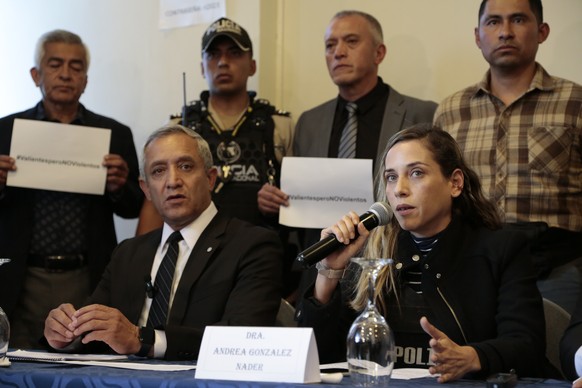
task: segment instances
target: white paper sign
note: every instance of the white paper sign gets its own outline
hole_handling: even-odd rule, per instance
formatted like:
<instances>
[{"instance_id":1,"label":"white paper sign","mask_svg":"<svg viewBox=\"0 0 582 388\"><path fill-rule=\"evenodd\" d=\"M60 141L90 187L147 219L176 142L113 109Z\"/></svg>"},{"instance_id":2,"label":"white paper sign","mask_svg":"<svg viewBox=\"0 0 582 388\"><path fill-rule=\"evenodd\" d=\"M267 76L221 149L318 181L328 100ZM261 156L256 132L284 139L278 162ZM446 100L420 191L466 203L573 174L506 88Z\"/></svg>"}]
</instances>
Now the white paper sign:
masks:
<instances>
[{"instance_id":1,"label":"white paper sign","mask_svg":"<svg viewBox=\"0 0 582 388\"><path fill-rule=\"evenodd\" d=\"M107 169L102 164L104 156L109 154L109 149L111 133L110 129L71 125L34 120L15 119L13 129L10 154L15 160L16 170L8 174L7 181L8 186L68 192L103 195L105 190Z\"/></svg>"},{"instance_id":2,"label":"white paper sign","mask_svg":"<svg viewBox=\"0 0 582 388\"><path fill-rule=\"evenodd\" d=\"M207 379L296 383L313 383L320 382L319 361L316 343L312 328L252 327L234 327L206 326L200 350L195 377L197 379Z\"/></svg>"},{"instance_id":3,"label":"white paper sign","mask_svg":"<svg viewBox=\"0 0 582 388\"><path fill-rule=\"evenodd\" d=\"M159 29L166 29L182 27L205 23L210 23L226 15L225 0L160 0Z\"/></svg>"},{"instance_id":4,"label":"white paper sign","mask_svg":"<svg viewBox=\"0 0 582 388\"><path fill-rule=\"evenodd\" d=\"M324 228L334 224L344 215L352 210L359 214L366 212L374 202L372 160L367 159L312 158L304 157L285 157L282 162L281 181L281 190L290 196L289 206L280 208L279 223L289 226L307 228Z\"/></svg>"}]
</instances>

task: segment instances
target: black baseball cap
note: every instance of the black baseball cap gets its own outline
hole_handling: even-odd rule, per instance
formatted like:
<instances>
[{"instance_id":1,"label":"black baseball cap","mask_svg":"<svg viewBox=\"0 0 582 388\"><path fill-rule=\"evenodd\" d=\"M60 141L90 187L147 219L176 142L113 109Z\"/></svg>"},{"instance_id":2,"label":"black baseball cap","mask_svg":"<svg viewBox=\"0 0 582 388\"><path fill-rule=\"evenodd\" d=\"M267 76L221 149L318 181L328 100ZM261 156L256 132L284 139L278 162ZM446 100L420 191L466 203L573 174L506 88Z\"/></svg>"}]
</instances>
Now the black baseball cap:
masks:
<instances>
[{"instance_id":1,"label":"black baseball cap","mask_svg":"<svg viewBox=\"0 0 582 388\"><path fill-rule=\"evenodd\" d=\"M205 32L202 38L202 52L206 52L214 40L214 39L220 36L225 36L234 41L241 50L245 51L252 51L252 43L246 30L233 21L227 18L220 18L210 25Z\"/></svg>"}]
</instances>

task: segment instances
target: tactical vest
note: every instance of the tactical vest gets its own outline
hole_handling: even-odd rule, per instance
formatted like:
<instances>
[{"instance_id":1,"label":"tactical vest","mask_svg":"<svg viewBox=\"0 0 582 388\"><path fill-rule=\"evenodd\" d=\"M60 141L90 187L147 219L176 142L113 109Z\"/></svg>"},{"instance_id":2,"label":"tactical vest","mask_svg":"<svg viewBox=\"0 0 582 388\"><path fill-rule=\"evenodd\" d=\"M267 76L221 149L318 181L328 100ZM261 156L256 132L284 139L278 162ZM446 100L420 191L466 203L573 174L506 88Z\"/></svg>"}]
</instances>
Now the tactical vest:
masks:
<instances>
[{"instance_id":1,"label":"tactical vest","mask_svg":"<svg viewBox=\"0 0 582 388\"><path fill-rule=\"evenodd\" d=\"M185 109L185 124L196 131L209 143L215 165L218 169L219 175L213 194L213 200L217 207L231 216L246 220L257 225L264 224L263 218L258 209L257 200L257 194L263 184L269 180L269 176L275 180L271 183L278 184L280 168L274 153L274 123L272 115L281 113L266 100L262 99L255 100L256 92L249 92L250 104L242 122L239 120L240 126L235 125L236 131L217 131L213 124L213 120L208 110L209 91L203 91L199 100L191 102Z\"/></svg>"}]
</instances>

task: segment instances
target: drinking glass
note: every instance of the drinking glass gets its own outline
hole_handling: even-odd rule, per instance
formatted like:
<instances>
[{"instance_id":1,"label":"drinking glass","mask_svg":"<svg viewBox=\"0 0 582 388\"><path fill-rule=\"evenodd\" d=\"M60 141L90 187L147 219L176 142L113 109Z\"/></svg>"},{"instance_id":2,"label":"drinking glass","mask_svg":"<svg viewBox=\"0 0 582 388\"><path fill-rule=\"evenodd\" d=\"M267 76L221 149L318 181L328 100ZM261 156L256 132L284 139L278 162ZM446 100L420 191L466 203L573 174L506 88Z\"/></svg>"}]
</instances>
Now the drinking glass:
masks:
<instances>
[{"instance_id":1,"label":"drinking glass","mask_svg":"<svg viewBox=\"0 0 582 388\"><path fill-rule=\"evenodd\" d=\"M351 380L355 385L364 386L388 386L396 357L393 334L386 321L376 308L374 298L374 290L378 273L383 267L392 263L392 259L381 258L377 259L371 259L356 257L350 260L359 265L362 270L361 276L368 276L368 300L366 308L355 320L350 328L347 339L347 361Z\"/></svg>"}]
</instances>

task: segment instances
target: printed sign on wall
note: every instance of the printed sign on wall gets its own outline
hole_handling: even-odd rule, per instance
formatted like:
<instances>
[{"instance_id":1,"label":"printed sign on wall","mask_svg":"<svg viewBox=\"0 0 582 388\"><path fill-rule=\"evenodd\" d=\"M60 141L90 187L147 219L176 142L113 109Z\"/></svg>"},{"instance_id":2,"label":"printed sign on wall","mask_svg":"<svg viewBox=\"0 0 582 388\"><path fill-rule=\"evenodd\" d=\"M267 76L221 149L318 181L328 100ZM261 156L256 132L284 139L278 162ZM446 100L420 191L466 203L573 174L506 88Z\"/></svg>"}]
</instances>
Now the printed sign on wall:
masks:
<instances>
[{"instance_id":1,"label":"printed sign on wall","mask_svg":"<svg viewBox=\"0 0 582 388\"><path fill-rule=\"evenodd\" d=\"M183 27L206 23L210 23L221 17L226 16L225 0L160 0L160 6L159 29L167 29Z\"/></svg>"}]
</instances>

